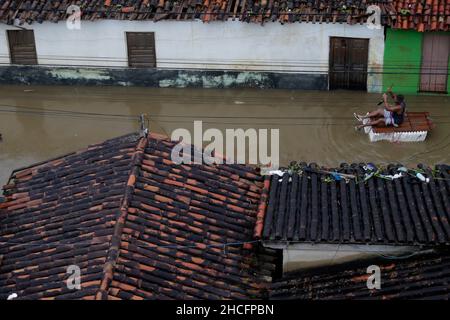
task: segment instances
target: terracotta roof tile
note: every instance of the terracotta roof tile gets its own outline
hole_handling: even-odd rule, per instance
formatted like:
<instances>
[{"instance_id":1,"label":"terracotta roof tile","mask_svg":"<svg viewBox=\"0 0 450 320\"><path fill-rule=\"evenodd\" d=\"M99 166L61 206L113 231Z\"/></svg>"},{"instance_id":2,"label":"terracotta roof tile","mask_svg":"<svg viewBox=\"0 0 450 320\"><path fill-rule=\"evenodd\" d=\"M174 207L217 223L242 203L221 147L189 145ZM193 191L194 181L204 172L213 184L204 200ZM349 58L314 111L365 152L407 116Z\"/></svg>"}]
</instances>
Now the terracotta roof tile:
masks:
<instances>
[{"instance_id":1,"label":"terracotta roof tile","mask_svg":"<svg viewBox=\"0 0 450 320\"><path fill-rule=\"evenodd\" d=\"M260 297L265 284L270 278L273 257L257 245L251 246L261 191L264 187L263 179L255 169L239 165L175 165L166 159L175 143L159 136L140 138L136 135L129 135L102 143L57 159L13 172L10 182L4 189L6 201L0 204L0 300L15 292L22 299L112 299L239 298ZM68 279L67 267L74 264L81 268L82 290L69 290L64 282Z\"/></svg>"},{"instance_id":2,"label":"terracotta roof tile","mask_svg":"<svg viewBox=\"0 0 450 320\"><path fill-rule=\"evenodd\" d=\"M405 29L413 29L420 32L431 31L448 31L450 24L450 0L407 0L405 1L394 1L396 5L396 23L392 23L392 28Z\"/></svg>"},{"instance_id":3,"label":"terracotta roof tile","mask_svg":"<svg viewBox=\"0 0 450 320\"><path fill-rule=\"evenodd\" d=\"M272 21L278 21L282 23L302 22L323 23L362 23L366 21L366 8L373 3L381 8L382 24L401 29L413 29L420 32L429 31L448 31L450 24L450 0L444 0L277 0L184 0L180 1L158 0L137 0L133 1L117 0L108 1L100 0L89 1L83 0L0 0L0 21L11 23L16 18L22 23L50 21L56 22L67 19L67 8L73 4L80 5L82 12L82 19L91 21L102 19L131 20L189 20L200 19L205 22L232 19L247 22L262 23Z\"/></svg>"},{"instance_id":4,"label":"terracotta roof tile","mask_svg":"<svg viewBox=\"0 0 450 320\"><path fill-rule=\"evenodd\" d=\"M180 1L158 0L137 0L133 1L117 0L106 1L102 0L85 1L87 0L61 0L57 1L45 0L0 0L0 19L9 22L16 18L23 22L29 22L36 21L40 23L47 20L56 22L67 18L66 10L72 4L80 5L82 12L82 19L89 20L107 19L130 20L189 20L200 19L205 22L232 19L248 22L261 23L272 21L278 21L282 23L299 22L326 23L331 22L360 23L364 22L367 5L374 3L380 5L383 13L391 13L393 9L391 4L392 0L293 0L184 0Z\"/></svg>"}]
</instances>

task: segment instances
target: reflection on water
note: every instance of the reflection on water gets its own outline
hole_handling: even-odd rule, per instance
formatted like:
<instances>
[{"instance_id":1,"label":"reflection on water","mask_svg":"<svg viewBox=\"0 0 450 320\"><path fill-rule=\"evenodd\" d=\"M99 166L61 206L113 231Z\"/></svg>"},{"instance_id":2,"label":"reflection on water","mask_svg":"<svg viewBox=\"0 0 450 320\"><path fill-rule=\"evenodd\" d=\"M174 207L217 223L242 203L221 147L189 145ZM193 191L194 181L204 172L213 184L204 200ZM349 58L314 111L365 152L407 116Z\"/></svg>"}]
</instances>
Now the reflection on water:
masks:
<instances>
[{"instance_id":1,"label":"reflection on water","mask_svg":"<svg viewBox=\"0 0 450 320\"><path fill-rule=\"evenodd\" d=\"M335 166L342 162L364 162L369 161L378 163L399 162L408 165L414 165L420 162L432 165L436 163L449 163L450 107L449 98L444 96L407 96L408 111L429 111L438 126L423 143L394 143L384 142L370 143L367 136L354 130L353 112L363 112L373 109L380 98L379 94L369 94L362 92L336 91L328 92L245 89L222 90L208 89L166 89L99 87L41 87L1 86L0 91L0 131L3 135L3 140L0 144L0 184L5 183L12 170L27 165L83 148L90 144L138 130L139 124L137 120L121 117L78 116L51 112L43 117L42 112L50 109L126 115L137 115L145 112L151 116L150 131L169 134L176 128L186 128L192 130L194 120L203 120L203 130L210 128L226 129L231 128L280 129L280 163L285 166L294 159L329 166Z\"/></svg>"}]
</instances>

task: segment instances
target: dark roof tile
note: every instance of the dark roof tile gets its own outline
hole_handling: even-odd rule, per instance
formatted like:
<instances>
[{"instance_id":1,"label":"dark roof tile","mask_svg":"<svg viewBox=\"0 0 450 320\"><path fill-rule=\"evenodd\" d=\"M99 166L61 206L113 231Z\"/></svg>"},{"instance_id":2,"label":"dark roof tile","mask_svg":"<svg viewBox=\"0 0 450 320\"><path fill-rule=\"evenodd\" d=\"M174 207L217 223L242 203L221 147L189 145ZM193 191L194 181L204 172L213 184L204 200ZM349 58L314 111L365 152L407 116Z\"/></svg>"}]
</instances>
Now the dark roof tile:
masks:
<instances>
[{"instance_id":1,"label":"dark roof tile","mask_svg":"<svg viewBox=\"0 0 450 320\"><path fill-rule=\"evenodd\" d=\"M260 297L271 270L271 255L257 255L258 246L248 247L253 241L253 231L261 194L264 184L256 169L244 166L210 165L175 165L168 159L171 149L177 143L157 135L141 138L136 135L129 135L98 144L78 152L13 172L9 183L5 188L6 202L0 203L0 298L15 292L22 299L105 299L151 299L202 298L211 299ZM75 264L81 268L82 290L70 290L66 288L67 266Z\"/></svg>"},{"instance_id":2,"label":"dark roof tile","mask_svg":"<svg viewBox=\"0 0 450 320\"><path fill-rule=\"evenodd\" d=\"M414 244L429 245L450 243L450 208L449 204L450 184L450 166L437 166L433 174L430 168L423 166L418 167L431 179L428 184L408 175L390 181L376 175L364 182L363 164L350 166L344 165L337 169L338 173L355 175L358 179L334 181L327 172L336 170L334 169L320 168L313 164L309 166L303 164L300 174L287 172L281 177L275 175L270 178L270 188L263 230L257 235L267 241L323 243L337 242L342 243L410 245ZM387 175L397 173L398 165L383 169L379 173Z\"/></svg>"},{"instance_id":3,"label":"dark roof tile","mask_svg":"<svg viewBox=\"0 0 450 320\"><path fill-rule=\"evenodd\" d=\"M274 282L269 289L269 298L274 299L301 299L313 300L372 299L386 300L393 299L431 299L448 300L450 296L450 288L449 284L450 274L450 252L446 251L425 253L405 259L401 258L382 259L380 258L343 264L335 266L292 273L281 279ZM367 268L371 265L376 265L380 267L381 275L381 289L367 289L367 282L369 275Z\"/></svg>"}]
</instances>

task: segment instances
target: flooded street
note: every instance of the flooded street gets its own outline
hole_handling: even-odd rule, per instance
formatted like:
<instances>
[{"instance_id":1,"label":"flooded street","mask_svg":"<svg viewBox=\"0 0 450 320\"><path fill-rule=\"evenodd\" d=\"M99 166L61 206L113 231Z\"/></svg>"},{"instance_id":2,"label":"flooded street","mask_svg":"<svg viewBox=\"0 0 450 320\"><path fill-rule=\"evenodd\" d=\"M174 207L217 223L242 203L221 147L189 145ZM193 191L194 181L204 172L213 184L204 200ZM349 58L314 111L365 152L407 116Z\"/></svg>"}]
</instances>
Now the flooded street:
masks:
<instances>
[{"instance_id":1,"label":"flooded street","mask_svg":"<svg viewBox=\"0 0 450 320\"><path fill-rule=\"evenodd\" d=\"M450 99L444 96L406 96L408 111L428 111L438 127L430 133L425 142L408 143L370 142L367 135L354 131L355 122L352 116L353 112L363 113L375 108L381 95L362 92L340 91L323 92L244 89L164 89L109 87L45 87L1 86L0 91L0 132L4 138L0 145L0 184L5 184L12 170L83 148L94 143L139 130L138 114L146 113L151 117L150 130L170 135L173 130L179 128L193 129L193 120L203 120L203 129L216 128L223 130L230 128L257 128L280 129L280 165L286 165L293 160L300 160L334 167L342 162L373 162L378 163L399 162L410 166L421 162L431 165L450 162ZM91 116L62 113L56 110L107 114L115 116ZM124 117L136 115L136 119Z\"/></svg>"}]
</instances>

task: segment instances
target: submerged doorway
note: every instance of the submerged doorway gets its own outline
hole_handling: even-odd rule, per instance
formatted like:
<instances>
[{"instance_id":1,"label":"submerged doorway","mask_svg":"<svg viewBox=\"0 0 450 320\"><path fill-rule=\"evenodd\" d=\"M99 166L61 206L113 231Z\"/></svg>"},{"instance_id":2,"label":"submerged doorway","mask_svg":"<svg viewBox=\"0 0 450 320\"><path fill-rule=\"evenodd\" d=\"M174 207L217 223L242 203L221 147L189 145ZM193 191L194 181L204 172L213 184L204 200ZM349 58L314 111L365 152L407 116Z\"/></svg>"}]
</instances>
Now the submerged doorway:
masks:
<instances>
[{"instance_id":1,"label":"submerged doorway","mask_svg":"<svg viewBox=\"0 0 450 320\"><path fill-rule=\"evenodd\" d=\"M450 47L450 36L446 34L425 33L424 35L422 48L422 60L420 82L420 91L423 92L447 93L447 82L448 66Z\"/></svg>"},{"instance_id":2,"label":"submerged doorway","mask_svg":"<svg viewBox=\"0 0 450 320\"><path fill-rule=\"evenodd\" d=\"M369 40L356 38L332 37L330 39L329 77L329 86L330 90L335 89L367 90L367 78L368 50Z\"/></svg>"}]
</instances>

